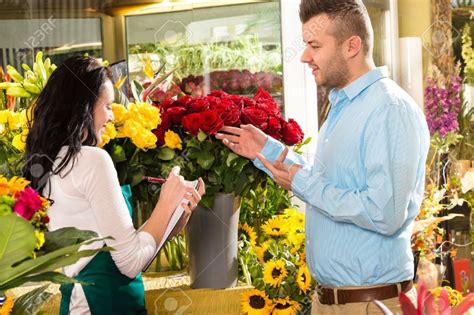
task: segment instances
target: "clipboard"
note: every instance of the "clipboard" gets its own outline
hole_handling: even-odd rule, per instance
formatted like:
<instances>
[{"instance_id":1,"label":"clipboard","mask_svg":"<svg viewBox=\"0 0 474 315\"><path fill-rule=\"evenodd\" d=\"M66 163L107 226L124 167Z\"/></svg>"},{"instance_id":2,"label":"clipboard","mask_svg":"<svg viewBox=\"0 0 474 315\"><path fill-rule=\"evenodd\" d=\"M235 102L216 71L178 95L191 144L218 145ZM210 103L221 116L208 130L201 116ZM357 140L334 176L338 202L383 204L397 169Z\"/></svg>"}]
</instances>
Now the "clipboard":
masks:
<instances>
[{"instance_id":1,"label":"clipboard","mask_svg":"<svg viewBox=\"0 0 474 315\"><path fill-rule=\"evenodd\" d=\"M162 238L153 256L141 271L144 272L148 269L167 240L169 236L179 221L183 214L185 210L181 207L181 203L187 199L183 198L183 199L176 209L174 211L166 228ZM192 187L197 190L199 189L199 183L198 179L193 181L186 181L186 185L189 187ZM137 231L137 232L141 231L147 222L147 220Z\"/></svg>"}]
</instances>

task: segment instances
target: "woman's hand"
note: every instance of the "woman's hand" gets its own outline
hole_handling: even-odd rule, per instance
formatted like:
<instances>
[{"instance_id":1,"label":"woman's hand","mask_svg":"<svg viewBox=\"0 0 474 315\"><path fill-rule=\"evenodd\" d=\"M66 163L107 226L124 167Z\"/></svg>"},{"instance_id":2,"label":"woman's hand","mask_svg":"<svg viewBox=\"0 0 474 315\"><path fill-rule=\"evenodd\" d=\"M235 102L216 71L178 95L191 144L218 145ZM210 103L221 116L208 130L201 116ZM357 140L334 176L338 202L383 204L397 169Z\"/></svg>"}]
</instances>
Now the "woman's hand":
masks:
<instances>
[{"instance_id":1,"label":"woman's hand","mask_svg":"<svg viewBox=\"0 0 474 315\"><path fill-rule=\"evenodd\" d=\"M190 187L188 187L189 200L186 196L190 204L184 203L182 205L184 212L168 238L168 240L171 239L179 233L186 225L193 211L197 206L202 197L205 193L205 185L202 179L203 178L199 178L198 191Z\"/></svg>"}]
</instances>

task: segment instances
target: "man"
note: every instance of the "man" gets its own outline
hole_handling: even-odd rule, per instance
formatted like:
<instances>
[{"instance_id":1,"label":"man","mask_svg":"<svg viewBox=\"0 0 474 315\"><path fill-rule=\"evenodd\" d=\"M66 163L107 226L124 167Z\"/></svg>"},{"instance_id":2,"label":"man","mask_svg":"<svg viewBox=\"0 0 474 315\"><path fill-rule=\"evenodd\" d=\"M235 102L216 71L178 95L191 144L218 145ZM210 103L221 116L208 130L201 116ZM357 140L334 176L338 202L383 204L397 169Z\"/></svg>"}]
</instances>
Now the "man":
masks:
<instances>
[{"instance_id":1,"label":"man","mask_svg":"<svg viewBox=\"0 0 474 315\"><path fill-rule=\"evenodd\" d=\"M397 295L404 290L414 301L416 292L413 288L414 267L410 241L414 218L418 214L424 191L424 169L429 143L429 135L424 115L412 99L394 82L387 77L386 68L376 68L372 57L373 43L373 31L365 6L359 0L301 0L300 17L303 24L303 39L306 45L301 60L311 68L317 85L332 88L330 95L331 108L327 120L321 127L316 155L313 165L306 164L297 154L291 153L280 143L253 126L245 125L240 128L224 127L217 137L236 153L253 160L256 166L270 174L278 184L292 192L307 203L306 224L307 262L313 276L319 284L319 291L313 302L312 314L370 314L379 312L372 300L380 300L395 313L400 311Z\"/></svg>"}]
</instances>

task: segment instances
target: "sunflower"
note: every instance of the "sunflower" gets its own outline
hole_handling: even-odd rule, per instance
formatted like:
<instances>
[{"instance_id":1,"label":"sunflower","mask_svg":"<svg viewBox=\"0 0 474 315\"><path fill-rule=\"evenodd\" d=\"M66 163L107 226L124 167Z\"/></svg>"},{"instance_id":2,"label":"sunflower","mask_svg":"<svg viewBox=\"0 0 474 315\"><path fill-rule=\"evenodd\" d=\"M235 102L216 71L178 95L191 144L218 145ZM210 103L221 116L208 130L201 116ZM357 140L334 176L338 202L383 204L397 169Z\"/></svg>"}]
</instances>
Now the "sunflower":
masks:
<instances>
[{"instance_id":1,"label":"sunflower","mask_svg":"<svg viewBox=\"0 0 474 315\"><path fill-rule=\"evenodd\" d=\"M300 309L300 306L298 302L290 300L288 297L286 297L282 299L280 298L276 299L273 301L274 305L273 312L272 310L272 315L296 315Z\"/></svg>"},{"instance_id":2,"label":"sunflower","mask_svg":"<svg viewBox=\"0 0 474 315\"><path fill-rule=\"evenodd\" d=\"M259 262L263 264L267 262L274 257L273 256L270 252L269 249L269 247L270 245L268 241L266 242L265 242L260 246L255 246L255 251Z\"/></svg>"},{"instance_id":3,"label":"sunflower","mask_svg":"<svg viewBox=\"0 0 474 315\"><path fill-rule=\"evenodd\" d=\"M288 273L284 261L280 259L281 260L276 260L268 261L270 262L264 264L264 274L263 278L264 282L270 285L271 286L276 287L280 286L281 282L285 279Z\"/></svg>"},{"instance_id":4,"label":"sunflower","mask_svg":"<svg viewBox=\"0 0 474 315\"><path fill-rule=\"evenodd\" d=\"M300 267L297 274L296 281L301 292L305 293L310 289L311 285L311 277L309 271L309 270L306 264L304 264L300 266Z\"/></svg>"},{"instance_id":5,"label":"sunflower","mask_svg":"<svg viewBox=\"0 0 474 315\"><path fill-rule=\"evenodd\" d=\"M262 227L263 230L267 235L274 236L278 237L286 234L286 230L285 225L286 221L281 217L273 217L275 218L270 218Z\"/></svg>"},{"instance_id":6,"label":"sunflower","mask_svg":"<svg viewBox=\"0 0 474 315\"><path fill-rule=\"evenodd\" d=\"M0 306L0 315L8 315L10 314L12 310L14 305L14 301L12 297L6 297L5 301L4 301L3 305Z\"/></svg>"},{"instance_id":7,"label":"sunflower","mask_svg":"<svg viewBox=\"0 0 474 315\"><path fill-rule=\"evenodd\" d=\"M304 244L305 240L305 235L304 233L292 232L290 233L289 233L287 237L288 243L292 248L291 251L293 254L300 250L301 246Z\"/></svg>"},{"instance_id":8,"label":"sunflower","mask_svg":"<svg viewBox=\"0 0 474 315\"><path fill-rule=\"evenodd\" d=\"M305 265L306 263L306 252L304 251L300 253L300 258L298 262L295 264L300 266L302 265Z\"/></svg>"},{"instance_id":9,"label":"sunflower","mask_svg":"<svg viewBox=\"0 0 474 315\"><path fill-rule=\"evenodd\" d=\"M243 232L245 236L247 241L249 241L251 246L255 246L256 244L257 235L253 228L251 227L246 223L242 224L244 225L240 224L239 227L239 228L242 234Z\"/></svg>"},{"instance_id":10,"label":"sunflower","mask_svg":"<svg viewBox=\"0 0 474 315\"><path fill-rule=\"evenodd\" d=\"M255 289L241 293L241 303L242 309L245 314L252 315L263 315L270 314L272 306L270 301L265 292Z\"/></svg>"}]
</instances>

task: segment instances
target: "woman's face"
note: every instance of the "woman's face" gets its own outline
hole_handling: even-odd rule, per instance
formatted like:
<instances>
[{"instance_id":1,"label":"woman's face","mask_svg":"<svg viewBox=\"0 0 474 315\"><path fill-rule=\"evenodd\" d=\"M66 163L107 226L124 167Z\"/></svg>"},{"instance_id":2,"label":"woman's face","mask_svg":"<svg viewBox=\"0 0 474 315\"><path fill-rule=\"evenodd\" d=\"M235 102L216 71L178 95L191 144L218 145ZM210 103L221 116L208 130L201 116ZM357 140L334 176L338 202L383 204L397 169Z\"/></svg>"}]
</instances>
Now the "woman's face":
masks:
<instances>
[{"instance_id":1,"label":"woman's face","mask_svg":"<svg viewBox=\"0 0 474 315\"><path fill-rule=\"evenodd\" d=\"M94 128L98 143L101 143L101 137L105 130L105 127L108 122L113 120L112 104L114 100L114 92L112 82L108 79L104 84L97 101L94 106L93 116L94 124Z\"/></svg>"}]
</instances>

